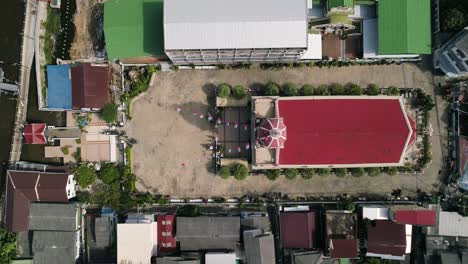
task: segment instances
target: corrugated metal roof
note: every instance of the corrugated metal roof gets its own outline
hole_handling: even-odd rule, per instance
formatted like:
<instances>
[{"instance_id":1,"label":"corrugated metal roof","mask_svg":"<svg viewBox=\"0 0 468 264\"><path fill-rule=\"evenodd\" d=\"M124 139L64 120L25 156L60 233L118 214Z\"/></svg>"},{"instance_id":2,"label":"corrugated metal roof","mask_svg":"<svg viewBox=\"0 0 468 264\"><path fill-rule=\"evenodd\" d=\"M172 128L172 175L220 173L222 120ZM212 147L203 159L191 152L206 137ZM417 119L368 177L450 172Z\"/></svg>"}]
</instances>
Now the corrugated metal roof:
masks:
<instances>
[{"instance_id":1,"label":"corrugated metal roof","mask_svg":"<svg viewBox=\"0 0 468 264\"><path fill-rule=\"evenodd\" d=\"M166 50L179 49L198 49L275 48L294 47L303 48L307 47L307 6L305 0L292 0L288 1L278 0L258 0L254 1L244 0L233 1L229 0L173 0L164 2L164 24L165 46Z\"/></svg>"},{"instance_id":2,"label":"corrugated metal roof","mask_svg":"<svg viewBox=\"0 0 468 264\"><path fill-rule=\"evenodd\" d=\"M434 210L399 210L395 212L395 219L397 223L404 224L416 225L425 226L432 226L436 224L436 211Z\"/></svg>"},{"instance_id":3,"label":"corrugated metal roof","mask_svg":"<svg viewBox=\"0 0 468 264\"><path fill-rule=\"evenodd\" d=\"M30 203L29 224L29 230L54 231L75 231L78 229L77 218L78 209L76 205L72 204L65 204L43 203Z\"/></svg>"},{"instance_id":4,"label":"corrugated metal roof","mask_svg":"<svg viewBox=\"0 0 468 264\"><path fill-rule=\"evenodd\" d=\"M378 3L378 45L379 54L431 54L431 19L430 0L380 0Z\"/></svg>"},{"instance_id":5,"label":"corrugated metal roof","mask_svg":"<svg viewBox=\"0 0 468 264\"><path fill-rule=\"evenodd\" d=\"M445 236L455 236L468 237L468 217L461 217L458 213L454 212L439 212L439 218L438 235Z\"/></svg>"},{"instance_id":6,"label":"corrugated metal roof","mask_svg":"<svg viewBox=\"0 0 468 264\"><path fill-rule=\"evenodd\" d=\"M396 256L402 256L405 254L406 244L406 238L405 225L395 223L391 221L381 220L375 220L375 226L369 227L368 232L368 254L376 254Z\"/></svg>"},{"instance_id":7,"label":"corrugated metal roof","mask_svg":"<svg viewBox=\"0 0 468 264\"><path fill-rule=\"evenodd\" d=\"M110 92L109 85L110 73L108 65L104 64L99 65L86 63L73 65L71 69L72 81L72 103L73 109L77 109L79 110L83 108L99 109L103 107L106 103L110 102Z\"/></svg>"}]
</instances>

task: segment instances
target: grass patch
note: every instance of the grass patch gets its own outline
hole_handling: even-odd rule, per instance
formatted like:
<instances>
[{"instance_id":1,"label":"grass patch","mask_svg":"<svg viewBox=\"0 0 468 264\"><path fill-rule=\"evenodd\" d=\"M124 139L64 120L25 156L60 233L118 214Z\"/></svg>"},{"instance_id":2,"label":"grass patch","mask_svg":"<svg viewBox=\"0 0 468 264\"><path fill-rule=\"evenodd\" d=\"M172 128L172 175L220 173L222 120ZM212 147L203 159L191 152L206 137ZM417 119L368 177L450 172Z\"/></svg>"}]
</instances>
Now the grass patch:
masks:
<instances>
[{"instance_id":1,"label":"grass patch","mask_svg":"<svg viewBox=\"0 0 468 264\"><path fill-rule=\"evenodd\" d=\"M56 10L55 10L48 6L47 11L47 20L43 22L42 26L45 30L45 35L43 36L44 44L43 50L45 56L46 64L54 64L54 54L55 50L56 36L61 30L61 26L60 13Z\"/></svg>"}]
</instances>

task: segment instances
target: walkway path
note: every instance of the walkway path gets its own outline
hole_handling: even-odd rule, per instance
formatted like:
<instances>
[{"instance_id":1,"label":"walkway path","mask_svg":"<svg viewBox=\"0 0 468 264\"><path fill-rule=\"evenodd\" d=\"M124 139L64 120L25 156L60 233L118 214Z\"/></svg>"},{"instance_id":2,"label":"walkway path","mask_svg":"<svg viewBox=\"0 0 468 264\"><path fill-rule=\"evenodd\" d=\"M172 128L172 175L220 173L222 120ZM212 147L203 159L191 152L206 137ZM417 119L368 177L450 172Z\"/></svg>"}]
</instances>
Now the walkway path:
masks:
<instances>
[{"instance_id":1,"label":"walkway path","mask_svg":"<svg viewBox=\"0 0 468 264\"><path fill-rule=\"evenodd\" d=\"M13 133L12 143L9 162L10 166L14 166L15 162L19 161L21 156L22 140L21 128L26 120L27 107L28 103L28 96L31 68L34 56L34 43L35 29L37 14L37 2L33 0L27 0L26 5L25 17L24 24L21 57L20 80L18 97L17 98L17 106L15 120L15 125Z\"/></svg>"}]
</instances>

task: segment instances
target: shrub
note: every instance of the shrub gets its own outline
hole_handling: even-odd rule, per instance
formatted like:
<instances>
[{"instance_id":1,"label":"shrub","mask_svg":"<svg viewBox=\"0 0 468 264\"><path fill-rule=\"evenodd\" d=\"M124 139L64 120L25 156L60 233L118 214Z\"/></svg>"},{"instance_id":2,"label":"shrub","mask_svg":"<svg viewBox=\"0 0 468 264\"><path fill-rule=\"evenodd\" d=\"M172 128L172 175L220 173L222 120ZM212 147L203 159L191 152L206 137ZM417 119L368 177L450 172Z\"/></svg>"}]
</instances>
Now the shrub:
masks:
<instances>
[{"instance_id":1,"label":"shrub","mask_svg":"<svg viewBox=\"0 0 468 264\"><path fill-rule=\"evenodd\" d=\"M337 168L333 170L336 176L339 177L343 177L347 175L347 169L345 168Z\"/></svg>"},{"instance_id":2,"label":"shrub","mask_svg":"<svg viewBox=\"0 0 468 264\"><path fill-rule=\"evenodd\" d=\"M221 167L218 173L219 173L220 176L224 179L226 179L230 177L231 175L231 171L229 167L227 166L221 166Z\"/></svg>"},{"instance_id":3,"label":"shrub","mask_svg":"<svg viewBox=\"0 0 468 264\"><path fill-rule=\"evenodd\" d=\"M467 21L462 11L461 11L456 8L450 8L452 9L445 10L442 14L442 21L441 21L443 31L458 31L462 29L465 25Z\"/></svg>"},{"instance_id":4,"label":"shrub","mask_svg":"<svg viewBox=\"0 0 468 264\"><path fill-rule=\"evenodd\" d=\"M1 252L0 263L4 264L11 263L11 261L15 258L16 258L17 253L16 240L16 234L7 230L6 228L0 227L0 236L1 240L0 247Z\"/></svg>"},{"instance_id":5,"label":"shrub","mask_svg":"<svg viewBox=\"0 0 468 264\"><path fill-rule=\"evenodd\" d=\"M117 106L115 102L111 102L104 105L104 106L101 111L101 118L105 121L110 124L115 122L117 120L118 112Z\"/></svg>"},{"instance_id":6,"label":"shrub","mask_svg":"<svg viewBox=\"0 0 468 264\"><path fill-rule=\"evenodd\" d=\"M282 86L281 93L284 96L296 96L298 93L298 89L296 84L292 83L287 83Z\"/></svg>"},{"instance_id":7,"label":"shrub","mask_svg":"<svg viewBox=\"0 0 468 264\"><path fill-rule=\"evenodd\" d=\"M280 170L274 169L272 170L267 170L265 173L266 177L271 181L273 181L277 179L280 175Z\"/></svg>"},{"instance_id":8,"label":"shrub","mask_svg":"<svg viewBox=\"0 0 468 264\"><path fill-rule=\"evenodd\" d=\"M228 98L231 94L231 86L229 84L223 83L218 86L218 96L222 98Z\"/></svg>"},{"instance_id":9,"label":"shrub","mask_svg":"<svg viewBox=\"0 0 468 264\"><path fill-rule=\"evenodd\" d=\"M170 69L173 71L175 71L175 72L179 70L179 66L177 65L171 65Z\"/></svg>"},{"instance_id":10,"label":"shrub","mask_svg":"<svg viewBox=\"0 0 468 264\"><path fill-rule=\"evenodd\" d=\"M392 87L388 87L388 95L394 96L398 96L400 95L400 91L397 87L391 86Z\"/></svg>"},{"instance_id":11,"label":"shrub","mask_svg":"<svg viewBox=\"0 0 468 264\"><path fill-rule=\"evenodd\" d=\"M313 86L309 84L306 84L302 86L300 90L300 95L305 96L310 96L314 95L314 88Z\"/></svg>"},{"instance_id":12,"label":"shrub","mask_svg":"<svg viewBox=\"0 0 468 264\"><path fill-rule=\"evenodd\" d=\"M317 87L314 91L314 95L323 96L328 95L328 87L325 85L321 85Z\"/></svg>"},{"instance_id":13,"label":"shrub","mask_svg":"<svg viewBox=\"0 0 468 264\"><path fill-rule=\"evenodd\" d=\"M365 170L368 175L373 177L378 176L381 174L381 169L377 167L371 167L369 168L365 168Z\"/></svg>"},{"instance_id":14,"label":"shrub","mask_svg":"<svg viewBox=\"0 0 468 264\"><path fill-rule=\"evenodd\" d=\"M279 94L279 85L275 83L271 82L272 83L269 83L265 86L263 88L263 94L266 96L278 96Z\"/></svg>"},{"instance_id":15,"label":"shrub","mask_svg":"<svg viewBox=\"0 0 468 264\"><path fill-rule=\"evenodd\" d=\"M61 150L64 155L68 155L69 154L69 150L70 146L66 145L68 146L65 146L61 147Z\"/></svg>"},{"instance_id":16,"label":"shrub","mask_svg":"<svg viewBox=\"0 0 468 264\"><path fill-rule=\"evenodd\" d=\"M295 178L298 174L299 173L297 169L286 169L285 171L284 169L284 174L287 179L291 180Z\"/></svg>"},{"instance_id":17,"label":"shrub","mask_svg":"<svg viewBox=\"0 0 468 264\"><path fill-rule=\"evenodd\" d=\"M117 168L116 164L110 163L106 163L108 164L104 164L101 169L98 173L99 178L105 183L108 184L112 183L118 179L119 179L120 175L119 169Z\"/></svg>"},{"instance_id":18,"label":"shrub","mask_svg":"<svg viewBox=\"0 0 468 264\"><path fill-rule=\"evenodd\" d=\"M237 164L232 165L231 170L231 174L233 175L235 179L239 180L243 180L247 177L249 173L248 169L245 165L240 163L235 163Z\"/></svg>"},{"instance_id":19,"label":"shrub","mask_svg":"<svg viewBox=\"0 0 468 264\"><path fill-rule=\"evenodd\" d=\"M331 172L331 170L327 168L321 168L317 169L317 174L320 176L328 176Z\"/></svg>"},{"instance_id":20,"label":"shrub","mask_svg":"<svg viewBox=\"0 0 468 264\"><path fill-rule=\"evenodd\" d=\"M351 174L355 177L360 177L364 175L365 173L364 169L362 168L353 168L351 169L350 170Z\"/></svg>"},{"instance_id":21,"label":"shrub","mask_svg":"<svg viewBox=\"0 0 468 264\"><path fill-rule=\"evenodd\" d=\"M346 93L349 95L362 95L363 92L361 86L360 86L357 84L352 83L350 84L349 84L346 90Z\"/></svg>"},{"instance_id":22,"label":"shrub","mask_svg":"<svg viewBox=\"0 0 468 264\"><path fill-rule=\"evenodd\" d=\"M305 179L311 179L315 173L315 169L310 168L306 168L304 169L300 169L300 173L302 178Z\"/></svg>"},{"instance_id":23,"label":"shrub","mask_svg":"<svg viewBox=\"0 0 468 264\"><path fill-rule=\"evenodd\" d=\"M330 91L331 95L343 95L345 94L345 90L343 85L335 83L330 85Z\"/></svg>"},{"instance_id":24,"label":"shrub","mask_svg":"<svg viewBox=\"0 0 468 264\"><path fill-rule=\"evenodd\" d=\"M246 96L247 92L245 88L241 85L237 85L232 88L232 97L239 100L244 98Z\"/></svg>"},{"instance_id":25,"label":"shrub","mask_svg":"<svg viewBox=\"0 0 468 264\"><path fill-rule=\"evenodd\" d=\"M184 205L178 208L177 207L176 214L177 216L188 217L197 217L203 214L200 206L196 205L192 205L188 204L190 205Z\"/></svg>"},{"instance_id":26,"label":"shrub","mask_svg":"<svg viewBox=\"0 0 468 264\"><path fill-rule=\"evenodd\" d=\"M76 166L73 170L76 180L76 181L80 187L85 188L93 184L96 180L96 172L94 168L90 167L87 165L83 164L83 165Z\"/></svg>"},{"instance_id":27,"label":"shrub","mask_svg":"<svg viewBox=\"0 0 468 264\"><path fill-rule=\"evenodd\" d=\"M380 93L380 89L377 85L373 84L369 84L366 90L366 94L372 96L379 95Z\"/></svg>"},{"instance_id":28,"label":"shrub","mask_svg":"<svg viewBox=\"0 0 468 264\"><path fill-rule=\"evenodd\" d=\"M386 169L386 173L391 176L397 175L398 173L398 168L396 167L387 167Z\"/></svg>"}]
</instances>

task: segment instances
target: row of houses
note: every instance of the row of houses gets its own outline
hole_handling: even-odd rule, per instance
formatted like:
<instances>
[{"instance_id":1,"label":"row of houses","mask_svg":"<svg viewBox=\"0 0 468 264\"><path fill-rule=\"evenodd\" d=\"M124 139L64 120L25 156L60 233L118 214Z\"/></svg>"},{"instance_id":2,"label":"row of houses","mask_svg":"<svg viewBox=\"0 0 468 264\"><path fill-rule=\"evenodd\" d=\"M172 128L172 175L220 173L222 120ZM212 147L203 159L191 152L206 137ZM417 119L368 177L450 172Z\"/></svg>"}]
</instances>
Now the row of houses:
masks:
<instances>
[{"instance_id":1,"label":"row of houses","mask_svg":"<svg viewBox=\"0 0 468 264\"><path fill-rule=\"evenodd\" d=\"M37 264L52 264L75 263L80 254L81 235L80 231L81 225L81 207L73 201L76 194L75 189L76 183L68 168L62 167L44 167L43 171L8 170L7 175L6 191L4 207L3 221L7 230L17 233L17 248L18 258L27 260Z\"/></svg>"},{"instance_id":2,"label":"row of houses","mask_svg":"<svg viewBox=\"0 0 468 264\"><path fill-rule=\"evenodd\" d=\"M361 58L371 59L390 58L412 58L432 53L431 36L431 9L430 0L329 0L325 1L313 0L303 0L283 1L279 0L235 1L200 0L196 1L173 0L169 1L156 0L120 1L106 1L104 8L104 31L106 38L106 48L109 60L119 59L123 62L133 63L170 60L173 64L182 65L226 64L258 62L292 62L332 58L336 59ZM151 26L152 30L146 30Z\"/></svg>"}]
</instances>

